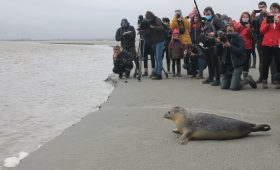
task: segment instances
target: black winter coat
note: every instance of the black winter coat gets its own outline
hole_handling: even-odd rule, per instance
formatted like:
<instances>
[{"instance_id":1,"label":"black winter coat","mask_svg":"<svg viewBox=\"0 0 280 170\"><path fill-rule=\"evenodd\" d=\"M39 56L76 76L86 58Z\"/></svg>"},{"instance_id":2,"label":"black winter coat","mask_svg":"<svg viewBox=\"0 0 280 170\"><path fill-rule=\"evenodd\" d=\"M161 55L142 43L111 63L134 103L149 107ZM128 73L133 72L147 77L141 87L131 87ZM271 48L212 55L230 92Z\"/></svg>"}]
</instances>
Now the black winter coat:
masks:
<instances>
[{"instance_id":1,"label":"black winter coat","mask_svg":"<svg viewBox=\"0 0 280 170\"><path fill-rule=\"evenodd\" d=\"M238 34L240 33L234 33L229 41L230 41L231 47L225 48L222 47L224 46L220 43L216 45L215 51L215 55L219 57L219 63L221 67L225 67L228 64L230 64L234 67L232 68L236 68L244 65L246 59L245 56L245 44L243 38ZM229 56L231 57L228 57Z\"/></svg>"},{"instance_id":2,"label":"black winter coat","mask_svg":"<svg viewBox=\"0 0 280 170\"><path fill-rule=\"evenodd\" d=\"M117 41L121 41L121 46L125 49L132 48L130 47L135 47L135 39L136 35L135 28L133 26L129 25L129 26L125 28L121 27L116 31L115 40ZM126 31L130 31L132 32L126 35L123 35L124 32L128 32Z\"/></svg>"}]
</instances>

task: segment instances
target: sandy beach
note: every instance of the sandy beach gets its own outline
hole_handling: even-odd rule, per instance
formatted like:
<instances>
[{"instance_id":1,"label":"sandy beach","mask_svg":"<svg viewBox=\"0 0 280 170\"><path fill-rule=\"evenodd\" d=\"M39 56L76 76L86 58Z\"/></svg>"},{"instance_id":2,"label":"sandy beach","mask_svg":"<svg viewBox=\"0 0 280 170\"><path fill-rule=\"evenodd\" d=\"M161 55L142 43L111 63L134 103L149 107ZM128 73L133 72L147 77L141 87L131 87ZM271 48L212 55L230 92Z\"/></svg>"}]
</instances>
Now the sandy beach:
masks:
<instances>
[{"instance_id":1,"label":"sandy beach","mask_svg":"<svg viewBox=\"0 0 280 170\"><path fill-rule=\"evenodd\" d=\"M23 160L15 169L20 170L73 170L116 169L124 170L137 169L179 169L198 170L209 169L222 170L226 169L237 170L275 170L280 169L279 159L280 155L280 117L279 92L271 84L268 90L254 89L247 87L240 91L221 90L220 88L201 84L201 80L187 78L184 74L183 78L172 78L156 81L145 78L140 83L135 79L129 79L127 83L123 80L119 80L116 88L107 102L103 104L99 111L90 114L77 124L65 130L62 134L46 144ZM248 137L234 140L218 141L209 140L201 141L189 141L187 145L177 145L177 135L171 132L175 125L171 121L163 118L164 113L171 107L176 105L183 106L193 111L203 111L259 124L269 124L273 130L266 132L251 133ZM251 70L254 78L257 78L257 69Z\"/></svg>"}]
</instances>

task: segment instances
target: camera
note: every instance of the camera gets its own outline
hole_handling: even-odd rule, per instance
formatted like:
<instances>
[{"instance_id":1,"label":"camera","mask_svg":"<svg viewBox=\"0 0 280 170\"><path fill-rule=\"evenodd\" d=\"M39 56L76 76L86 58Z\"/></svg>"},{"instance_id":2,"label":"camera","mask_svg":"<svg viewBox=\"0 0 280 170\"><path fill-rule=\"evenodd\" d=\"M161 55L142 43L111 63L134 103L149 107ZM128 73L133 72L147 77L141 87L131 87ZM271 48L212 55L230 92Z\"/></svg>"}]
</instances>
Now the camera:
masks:
<instances>
[{"instance_id":1,"label":"camera","mask_svg":"<svg viewBox=\"0 0 280 170\"><path fill-rule=\"evenodd\" d=\"M228 41L227 36L223 31L218 31L217 34L218 39L219 38L222 43L226 43Z\"/></svg>"},{"instance_id":2,"label":"camera","mask_svg":"<svg viewBox=\"0 0 280 170\"><path fill-rule=\"evenodd\" d=\"M274 15L270 15L266 16L266 23L269 24L274 23Z\"/></svg>"},{"instance_id":3,"label":"camera","mask_svg":"<svg viewBox=\"0 0 280 170\"><path fill-rule=\"evenodd\" d=\"M259 13L263 10L254 10L255 13Z\"/></svg>"},{"instance_id":4,"label":"camera","mask_svg":"<svg viewBox=\"0 0 280 170\"><path fill-rule=\"evenodd\" d=\"M138 23L138 27L137 30L138 30L140 34L144 33L150 26L149 22L141 15L139 15L137 25Z\"/></svg>"}]
</instances>

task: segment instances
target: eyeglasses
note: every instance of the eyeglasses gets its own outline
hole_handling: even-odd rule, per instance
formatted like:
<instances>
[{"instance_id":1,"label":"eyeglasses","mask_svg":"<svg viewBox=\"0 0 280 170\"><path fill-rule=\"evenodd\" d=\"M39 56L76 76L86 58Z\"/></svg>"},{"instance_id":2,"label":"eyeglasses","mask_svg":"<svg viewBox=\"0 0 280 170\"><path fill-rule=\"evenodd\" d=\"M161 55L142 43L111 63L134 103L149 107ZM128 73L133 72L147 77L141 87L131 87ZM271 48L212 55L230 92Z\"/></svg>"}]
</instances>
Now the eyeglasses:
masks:
<instances>
[{"instance_id":1,"label":"eyeglasses","mask_svg":"<svg viewBox=\"0 0 280 170\"><path fill-rule=\"evenodd\" d=\"M265 8L267 7L263 5L262 5L257 7L260 9Z\"/></svg>"}]
</instances>

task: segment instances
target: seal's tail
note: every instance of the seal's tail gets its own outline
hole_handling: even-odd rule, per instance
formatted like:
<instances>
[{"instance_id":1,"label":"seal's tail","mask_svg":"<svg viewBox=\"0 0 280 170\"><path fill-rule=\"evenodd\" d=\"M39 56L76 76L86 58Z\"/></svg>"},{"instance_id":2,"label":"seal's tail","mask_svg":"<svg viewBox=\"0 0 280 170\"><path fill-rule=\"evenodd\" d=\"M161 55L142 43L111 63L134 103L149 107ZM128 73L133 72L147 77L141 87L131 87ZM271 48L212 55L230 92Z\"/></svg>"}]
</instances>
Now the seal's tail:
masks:
<instances>
[{"instance_id":1,"label":"seal's tail","mask_svg":"<svg viewBox=\"0 0 280 170\"><path fill-rule=\"evenodd\" d=\"M259 125L252 124L253 128L252 132L264 131L268 131L271 130L270 126L265 124Z\"/></svg>"}]
</instances>

